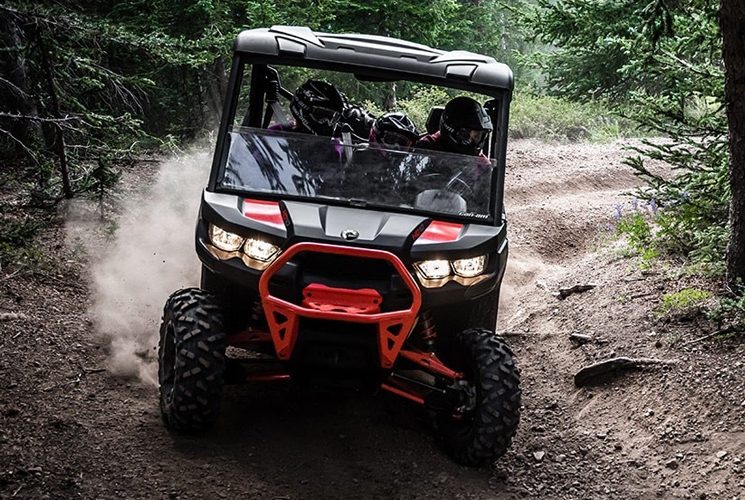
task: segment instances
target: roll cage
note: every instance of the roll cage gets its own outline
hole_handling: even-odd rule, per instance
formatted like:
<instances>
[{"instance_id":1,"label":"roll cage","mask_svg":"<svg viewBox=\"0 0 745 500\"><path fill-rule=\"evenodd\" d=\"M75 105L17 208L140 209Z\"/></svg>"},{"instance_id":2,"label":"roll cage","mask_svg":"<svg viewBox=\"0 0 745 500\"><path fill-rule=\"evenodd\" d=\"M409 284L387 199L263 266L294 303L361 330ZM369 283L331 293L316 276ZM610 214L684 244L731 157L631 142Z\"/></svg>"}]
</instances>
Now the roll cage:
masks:
<instances>
[{"instance_id":1,"label":"roll cage","mask_svg":"<svg viewBox=\"0 0 745 500\"><path fill-rule=\"evenodd\" d=\"M503 200L509 108L513 87L513 77L510 68L490 57L463 51L448 52L401 40L371 35L341 35L317 33L305 27L274 26L270 28L248 30L241 33L234 44L234 54L213 162L207 190L213 192L217 190L218 173L228 156L228 137L238 111L239 96L246 66L251 66L248 111L242 121L243 126L262 128L266 114L265 101L268 83L274 73L270 65L307 67L315 69L350 73L360 80L385 82L402 80L450 88L482 94L492 98L486 108L494 126L488 155L495 160L496 174L492 176L491 197L490 201L494 225L503 224Z\"/></svg>"}]
</instances>

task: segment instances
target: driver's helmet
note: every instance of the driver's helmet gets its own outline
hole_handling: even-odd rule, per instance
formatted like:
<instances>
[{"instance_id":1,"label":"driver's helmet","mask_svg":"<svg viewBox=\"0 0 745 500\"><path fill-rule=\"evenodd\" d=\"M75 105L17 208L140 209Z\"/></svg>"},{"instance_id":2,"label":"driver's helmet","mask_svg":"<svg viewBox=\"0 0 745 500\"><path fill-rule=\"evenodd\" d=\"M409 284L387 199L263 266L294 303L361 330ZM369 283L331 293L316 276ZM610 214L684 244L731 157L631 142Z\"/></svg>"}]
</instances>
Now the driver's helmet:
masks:
<instances>
[{"instance_id":1,"label":"driver's helmet","mask_svg":"<svg viewBox=\"0 0 745 500\"><path fill-rule=\"evenodd\" d=\"M333 85L324 81L310 79L298 87L290 103L290 110L300 129L318 135L331 136L347 103L346 97Z\"/></svg>"},{"instance_id":2,"label":"driver's helmet","mask_svg":"<svg viewBox=\"0 0 745 500\"><path fill-rule=\"evenodd\" d=\"M491 119L479 102L469 97L459 96L449 101L443 111L440 123L440 135L445 150L470 155L478 155L483 148L492 129Z\"/></svg>"},{"instance_id":3,"label":"driver's helmet","mask_svg":"<svg viewBox=\"0 0 745 500\"><path fill-rule=\"evenodd\" d=\"M419 137L416 127L410 118L405 114L401 112L389 112L376 119L373 123L369 136L370 143L377 143L387 147L397 148L400 147L412 147Z\"/></svg>"}]
</instances>

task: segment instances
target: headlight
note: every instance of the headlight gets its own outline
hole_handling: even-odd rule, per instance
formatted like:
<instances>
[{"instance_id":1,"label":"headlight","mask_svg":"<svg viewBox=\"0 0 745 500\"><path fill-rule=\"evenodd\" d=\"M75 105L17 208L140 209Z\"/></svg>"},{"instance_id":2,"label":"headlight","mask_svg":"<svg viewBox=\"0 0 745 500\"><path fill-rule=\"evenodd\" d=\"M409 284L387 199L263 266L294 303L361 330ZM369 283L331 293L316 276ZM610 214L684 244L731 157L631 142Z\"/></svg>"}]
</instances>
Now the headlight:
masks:
<instances>
[{"instance_id":1,"label":"headlight","mask_svg":"<svg viewBox=\"0 0 745 500\"><path fill-rule=\"evenodd\" d=\"M426 279L439 279L444 278L450 275L450 264L448 260L429 260L416 263L417 268Z\"/></svg>"},{"instance_id":2,"label":"headlight","mask_svg":"<svg viewBox=\"0 0 745 500\"><path fill-rule=\"evenodd\" d=\"M244 248L244 252L251 258L263 262L268 262L274 259L280 250L279 247L265 241L251 238L247 238Z\"/></svg>"},{"instance_id":3,"label":"headlight","mask_svg":"<svg viewBox=\"0 0 745 500\"><path fill-rule=\"evenodd\" d=\"M474 258L462 259L456 260L452 262L452 266L455 273L460 276L468 278L477 276L483 273L486 265L486 256L482 255Z\"/></svg>"},{"instance_id":4,"label":"headlight","mask_svg":"<svg viewBox=\"0 0 745 500\"><path fill-rule=\"evenodd\" d=\"M214 245L218 248L224 251L236 251L240 248L244 241L244 238L236 234L226 231L219 227L214 225L210 225L209 235L212 243Z\"/></svg>"}]
</instances>

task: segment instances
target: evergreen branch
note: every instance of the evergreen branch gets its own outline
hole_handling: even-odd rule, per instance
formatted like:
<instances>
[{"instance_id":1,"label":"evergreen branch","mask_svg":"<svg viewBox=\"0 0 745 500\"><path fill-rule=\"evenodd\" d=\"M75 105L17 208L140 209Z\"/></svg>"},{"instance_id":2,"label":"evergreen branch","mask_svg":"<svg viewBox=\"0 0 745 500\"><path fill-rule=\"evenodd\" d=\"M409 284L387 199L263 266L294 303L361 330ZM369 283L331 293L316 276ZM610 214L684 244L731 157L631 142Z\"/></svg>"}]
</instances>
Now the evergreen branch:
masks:
<instances>
[{"instance_id":1,"label":"evergreen branch","mask_svg":"<svg viewBox=\"0 0 745 500\"><path fill-rule=\"evenodd\" d=\"M67 116L63 118L48 118L36 116L17 114L8 113L4 112L0 112L0 118L8 118L18 120L25 120L44 123L61 123L73 121L82 121L82 118L78 116Z\"/></svg>"},{"instance_id":2,"label":"evergreen branch","mask_svg":"<svg viewBox=\"0 0 745 500\"><path fill-rule=\"evenodd\" d=\"M9 87L15 92L20 95L26 97L30 97L30 95L15 84L12 82L4 78L0 77L0 81Z\"/></svg>"},{"instance_id":3,"label":"evergreen branch","mask_svg":"<svg viewBox=\"0 0 745 500\"><path fill-rule=\"evenodd\" d=\"M7 136L13 141L19 145L34 162L37 166L39 163L38 159L35 153L27 146L23 142L17 138L9 131L3 128L0 128L0 133L1 133Z\"/></svg>"}]
</instances>

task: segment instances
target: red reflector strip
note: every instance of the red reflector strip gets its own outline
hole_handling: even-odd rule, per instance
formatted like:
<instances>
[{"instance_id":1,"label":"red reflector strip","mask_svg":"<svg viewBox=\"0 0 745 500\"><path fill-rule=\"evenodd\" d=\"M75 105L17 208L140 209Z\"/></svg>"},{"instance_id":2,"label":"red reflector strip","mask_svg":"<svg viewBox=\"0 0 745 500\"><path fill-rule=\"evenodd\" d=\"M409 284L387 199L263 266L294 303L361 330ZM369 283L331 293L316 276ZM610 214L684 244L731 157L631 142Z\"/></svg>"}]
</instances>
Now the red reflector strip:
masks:
<instances>
[{"instance_id":1,"label":"red reflector strip","mask_svg":"<svg viewBox=\"0 0 745 500\"><path fill-rule=\"evenodd\" d=\"M279 202L258 200L244 199L243 204L243 215L247 218L262 223L284 228L285 226L279 206Z\"/></svg>"},{"instance_id":2,"label":"red reflector strip","mask_svg":"<svg viewBox=\"0 0 745 500\"><path fill-rule=\"evenodd\" d=\"M452 242L457 240L463 228L463 224L438 221L432 221L426 229L417 240L418 242L427 243L435 243Z\"/></svg>"}]
</instances>

